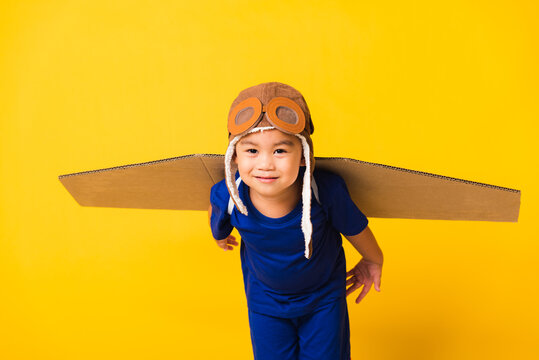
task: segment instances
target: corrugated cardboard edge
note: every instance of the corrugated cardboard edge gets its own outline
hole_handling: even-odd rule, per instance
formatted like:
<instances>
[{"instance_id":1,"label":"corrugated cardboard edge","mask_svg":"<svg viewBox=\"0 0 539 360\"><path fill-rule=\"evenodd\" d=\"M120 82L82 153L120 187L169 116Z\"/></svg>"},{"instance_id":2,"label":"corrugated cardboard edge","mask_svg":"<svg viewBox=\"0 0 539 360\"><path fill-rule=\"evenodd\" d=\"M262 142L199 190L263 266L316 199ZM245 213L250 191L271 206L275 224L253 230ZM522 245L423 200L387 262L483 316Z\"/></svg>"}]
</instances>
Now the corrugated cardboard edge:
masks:
<instances>
[{"instance_id":1,"label":"corrugated cardboard edge","mask_svg":"<svg viewBox=\"0 0 539 360\"><path fill-rule=\"evenodd\" d=\"M346 182L352 197L358 206L372 217L415 219L461 220L492 221L507 221L514 222L518 221L521 194L519 190L467 180L381 164L372 163L348 158L323 158L317 162L317 167L335 172L342 176Z\"/></svg>"},{"instance_id":2,"label":"corrugated cardboard edge","mask_svg":"<svg viewBox=\"0 0 539 360\"><path fill-rule=\"evenodd\" d=\"M509 221L517 221L520 207L520 191L515 189L387 165L340 157L316 157L316 168L338 172L346 181L353 199L368 217L378 217L465 220ZM78 202L85 206L111 206L115 207L202 210L207 209L209 202L209 187L224 178L223 163L224 156L216 154L192 154L172 158L61 175L59 179ZM86 186L87 194L93 195L111 185L110 181L95 192L91 187L113 173L151 167L151 172L143 175L153 177L159 167L163 171L162 165L166 167L169 162L182 163L187 160L194 165L197 158L207 177L199 175L195 181L191 176L186 180L192 182L196 190L187 192L190 197L194 191L199 193L193 203L178 205L178 202L187 201L177 198L177 202L160 205L158 200L147 204L125 201L131 197L139 195L138 191L132 191L124 196L124 201L106 201L107 193L103 193L104 197L94 196L99 201L78 201ZM445 208L439 205L428 203L436 201L445 206L447 201L453 201L445 193L448 189L458 196L466 195L463 205L457 203ZM421 196L428 189L433 197L420 199L428 206L420 207L416 198ZM415 188L415 194L408 199L406 193ZM89 178L77 184L71 180ZM171 168L165 176L174 176ZM389 181L387 176L394 177L395 181ZM370 186L377 182L381 184L377 187ZM114 197L116 193L109 193L108 197ZM406 184L407 188L403 188L400 184ZM162 201L170 201L170 197Z\"/></svg>"}]
</instances>

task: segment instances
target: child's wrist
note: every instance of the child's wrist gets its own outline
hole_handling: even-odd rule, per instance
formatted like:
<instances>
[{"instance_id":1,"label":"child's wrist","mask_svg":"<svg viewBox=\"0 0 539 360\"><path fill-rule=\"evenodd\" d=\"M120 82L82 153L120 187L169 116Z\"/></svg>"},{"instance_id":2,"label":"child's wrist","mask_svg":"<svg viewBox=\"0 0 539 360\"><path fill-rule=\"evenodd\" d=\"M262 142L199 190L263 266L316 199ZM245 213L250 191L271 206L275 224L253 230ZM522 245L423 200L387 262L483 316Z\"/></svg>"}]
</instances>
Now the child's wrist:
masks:
<instances>
[{"instance_id":1,"label":"child's wrist","mask_svg":"<svg viewBox=\"0 0 539 360\"><path fill-rule=\"evenodd\" d=\"M364 257L363 258L362 260L368 263L375 264L381 266L383 265L383 257L382 257L378 259L368 259Z\"/></svg>"}]
</instances>

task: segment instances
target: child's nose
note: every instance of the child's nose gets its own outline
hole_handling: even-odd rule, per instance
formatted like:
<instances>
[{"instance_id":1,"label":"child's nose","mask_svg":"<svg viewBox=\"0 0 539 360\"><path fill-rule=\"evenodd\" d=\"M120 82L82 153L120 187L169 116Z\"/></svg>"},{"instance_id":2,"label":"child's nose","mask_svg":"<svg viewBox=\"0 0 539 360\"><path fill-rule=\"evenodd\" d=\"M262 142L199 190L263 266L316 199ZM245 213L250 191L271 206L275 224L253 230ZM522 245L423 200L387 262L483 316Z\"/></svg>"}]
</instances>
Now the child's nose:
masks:
<instances>
[{"instance_id":1,"label":"child's nose","mask_svg":"<svg viewBox=\"0 0 539 360\"><path fill-rule=\"evenodd\" d=\"M261 154L261 156L259 156L259 168L263 170L272 170L274 167L273 158L272 154Z\"/></svg>"}]
</instances>

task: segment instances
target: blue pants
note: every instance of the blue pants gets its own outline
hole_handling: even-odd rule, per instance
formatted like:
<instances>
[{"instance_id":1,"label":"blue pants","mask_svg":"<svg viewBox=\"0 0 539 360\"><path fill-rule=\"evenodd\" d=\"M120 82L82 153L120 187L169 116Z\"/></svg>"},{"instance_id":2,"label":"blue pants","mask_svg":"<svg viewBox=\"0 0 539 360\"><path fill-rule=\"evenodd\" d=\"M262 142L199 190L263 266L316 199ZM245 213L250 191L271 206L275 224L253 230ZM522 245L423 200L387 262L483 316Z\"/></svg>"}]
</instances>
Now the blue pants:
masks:
<instances>
[{"instance_id":1,"label":"blue pants","mask_svg":"<svg viewBox=\"0 0 539 360\"><path fill-rule=\"evenodd\" d=\"M345 298L322 306L311 313L295 318L278 318L249 311L249 318L254 356L255 360L350 360L350 338L348 312Z\"/></svg>"}]
</instances>

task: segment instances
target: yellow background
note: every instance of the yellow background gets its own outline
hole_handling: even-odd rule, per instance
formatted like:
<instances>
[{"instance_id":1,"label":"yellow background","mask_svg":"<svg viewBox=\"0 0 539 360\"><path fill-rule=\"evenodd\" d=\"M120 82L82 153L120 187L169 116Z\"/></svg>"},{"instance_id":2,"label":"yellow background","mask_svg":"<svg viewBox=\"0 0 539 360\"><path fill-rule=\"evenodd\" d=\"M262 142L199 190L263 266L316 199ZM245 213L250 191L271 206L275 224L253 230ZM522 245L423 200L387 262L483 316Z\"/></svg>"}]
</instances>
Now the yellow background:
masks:
<instances>
[{"instance_id":1,"label":"yellow background","mask_svg":"<svg viewBox=\"0 0 539 360\"><path fill-rule=\"evenodd\" d=\"M317 156L342 156L510 187L523 190L519 223L371 219L371 226L386 256L381 293L371 292L359 306L349 298L353 359L539 359L538 262L538 138L538 7L535 1L115 1L18 1L2 1L0 20L0 359L248 359L252 357L238 251L224 253L213 244L204 212L170 211L80 207L60 184L57 175L197 153L224 153L227 144L226 119L230 103L241 89L264 81L282 81L300 89L310 106L316 130L313 136ZM360 257L346 244L349 266Z\"/></svg>"}]
</instances>

